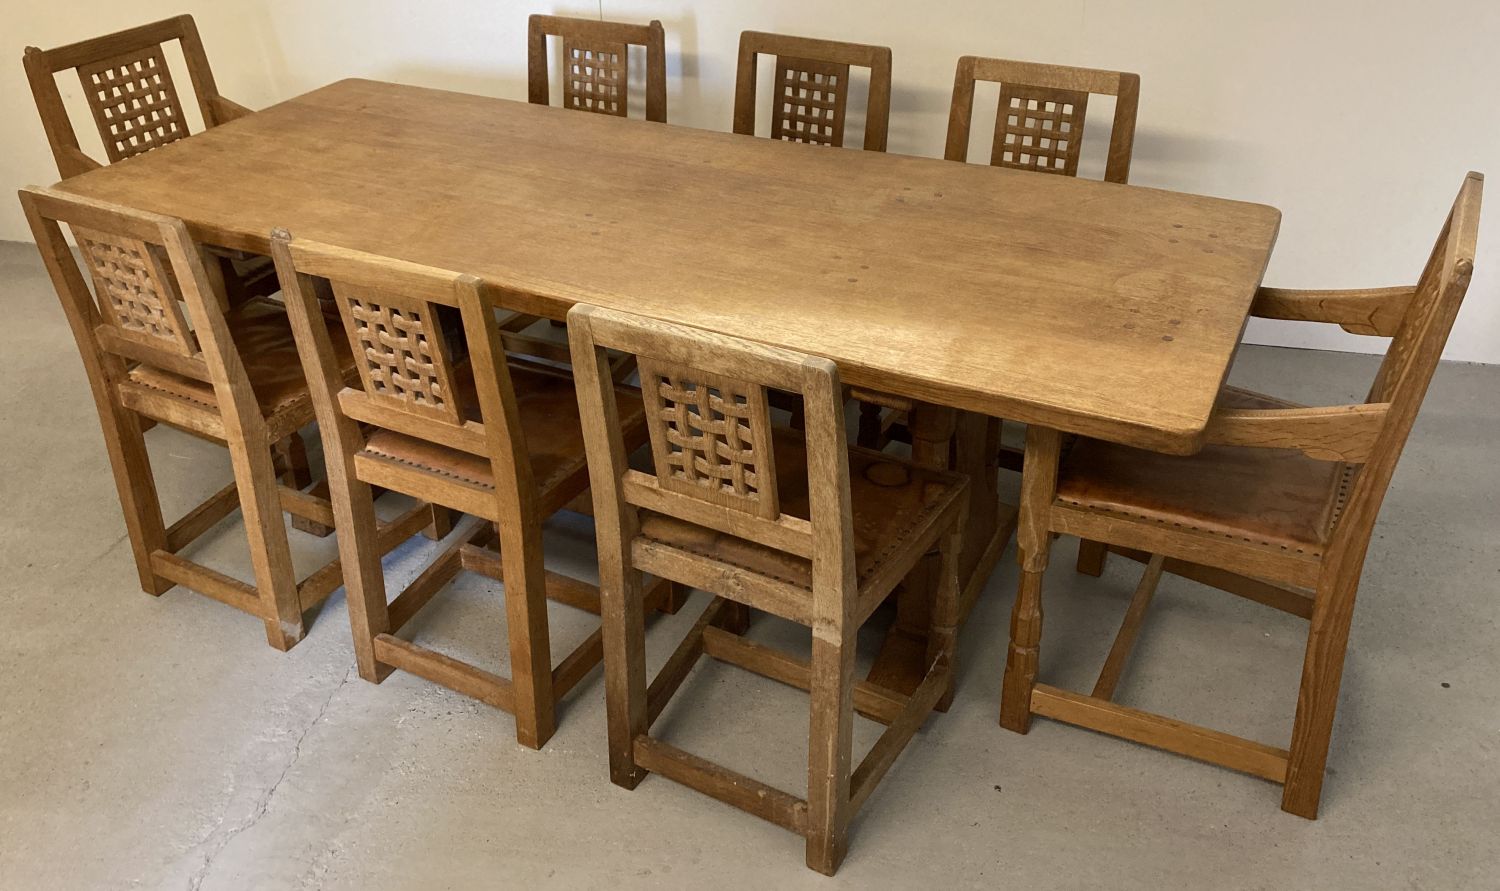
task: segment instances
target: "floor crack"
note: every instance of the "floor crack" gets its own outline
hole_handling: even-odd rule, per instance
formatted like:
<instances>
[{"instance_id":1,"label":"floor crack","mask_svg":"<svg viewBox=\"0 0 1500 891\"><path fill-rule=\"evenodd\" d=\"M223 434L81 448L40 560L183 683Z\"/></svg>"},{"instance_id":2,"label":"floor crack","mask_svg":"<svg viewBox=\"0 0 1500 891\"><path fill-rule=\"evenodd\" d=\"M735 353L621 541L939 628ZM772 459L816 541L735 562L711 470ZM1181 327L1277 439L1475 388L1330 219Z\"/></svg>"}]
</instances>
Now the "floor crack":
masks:
<instances>
[{"instance_id":1,"label":"floor crack","mask_svg":"<svg viewBox=\"0 0 1500 891\"><path fill-rule=\"evenodd\" d=\"M275 780L260 797L248 818L236 826L222 833L218 839L203 856L203 862L188 880L188 891L199 891L217 857L236 836L254 827L268 813L273 797L300 758L304 741L324 717L333 700L354 676L355 666L350 666L343 678L324 701L309 723L305 726L295 742L291 756ZM208 845L214 841L214 835L220 833L217 829L199 845Z\"/></svg>"}]
</instances>

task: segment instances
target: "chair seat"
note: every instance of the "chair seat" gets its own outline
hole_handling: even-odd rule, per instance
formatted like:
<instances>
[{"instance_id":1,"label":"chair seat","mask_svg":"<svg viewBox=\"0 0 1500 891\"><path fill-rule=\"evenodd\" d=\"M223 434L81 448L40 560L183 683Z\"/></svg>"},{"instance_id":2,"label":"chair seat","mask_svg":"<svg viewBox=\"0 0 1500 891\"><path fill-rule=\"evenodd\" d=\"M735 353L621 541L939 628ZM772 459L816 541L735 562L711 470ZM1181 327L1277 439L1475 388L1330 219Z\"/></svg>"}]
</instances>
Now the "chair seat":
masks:
<instances>
[{"instance_id":1,"label":"chair seat","mask_svg":"<svg viewBox=\"0 0 1500 891\"><path fill-rule=\"evenodd\" d=\"M1244 543L1320 556L1347 489L1351 469L1339 463L1315 460L1292 450L1209 445L1193 456L1171 456L1080 437L1068 454L1060 470L1056 500L1066 506L1129 516L1227 537ZM1226 388L1220 394L1218 407L1241 409L1286 408L1293 404L1248 391Z\"/></svg>"},{"instance_id":2,"label":"chair seat","mask_svg":"<svg viewBox=\"0 0 1500 891\"><path fill-rule=\"evenodd\" d=\"M290 424L272 424L293 429L313 420L313 410L306 381L286 311L282 304L266 298L251 298L225 314L229 330L262 413L267 419L290 420ZM203 406L218 407L212 384L142 364L130 372L131 381ZM329 327L341 371L352 376L355 367L347 336L335 320Z\"/></svg>"},{"instance_id":3,"label":"chair seat","mask_svg":"<svg viewBox=\"0 0 1500 891\"><path fill-rule=\"evenodd\" d=\"M856 576L861 586L892 559L901 557L910 545L943 516L964 492L965 480L961 475L924 468L893 456L855 446L849 449L849 463ZM641 535L664 545L715 559L810 590L813 574L809 560L673 517L645 511L641 515ZM809 502L806 446L800 432L779 428L774 431L773 444L782 512L808 520Z\"/></svg>"},{"instance_id":4,"label":"chair seat","mask_svg":"<svg viewBox=\"0 0 1500 891\"><path fill-rule=\"evenodd\" d=\"M531 456L533 477L545 503L549 492L573 477L586 477L586 457L575 386L568 373L511 364L509 368L526 443ZM362 453L400 463L485 488L494 488L490 459L393 431L380 429L370 433ZM645 412L638 390L622 386L616 388L617 405L626 443L633 448L645 440ZM477 421L481 418L472 381L461 378L455 384L466 418Z\"/></svg>"}]
</instances>

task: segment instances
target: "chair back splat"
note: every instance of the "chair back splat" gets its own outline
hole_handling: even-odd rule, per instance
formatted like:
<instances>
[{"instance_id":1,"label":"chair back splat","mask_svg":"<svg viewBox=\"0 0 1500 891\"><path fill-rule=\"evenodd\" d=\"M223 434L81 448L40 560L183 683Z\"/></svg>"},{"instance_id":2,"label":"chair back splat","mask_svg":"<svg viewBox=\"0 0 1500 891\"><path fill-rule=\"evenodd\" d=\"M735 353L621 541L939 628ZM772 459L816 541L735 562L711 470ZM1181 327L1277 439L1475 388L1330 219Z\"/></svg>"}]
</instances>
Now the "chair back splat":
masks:
<instances>
[{"instance_id":1,"label":"chair back splat","mask_svg":"<svg viewBox=\"0 0 1500 891\"><path fill-rule=\"evenodd\" d=\"M957 63L944 158L964 162L968 156L975 86L978 81L998 82L1001 86L990 165L1072 176L1077 175L1089 94L1114 95L1116 102L1104 179L1110 182L1127 183L1133 148L1139 89L1139 76L1131 73L966 56Z\"/></svg>"},{"instance_id":2,"label":"chair back splat","mask_svg":"<svg viewBox=\"0 0 1500 891\"><path fill-rule=\"evenodd\" d=\"M562 105L566 108L620 117L628 117L630 72L630 46L642 46L645 51L645 118L650 121L667 122L665 47L664 29L658 20L642 25L536 14L529 17L528 26L528 102L541 105L550 105L550 79L548 67L547 37L559 37L562 66Z\"/></svg>"}]
</instances>

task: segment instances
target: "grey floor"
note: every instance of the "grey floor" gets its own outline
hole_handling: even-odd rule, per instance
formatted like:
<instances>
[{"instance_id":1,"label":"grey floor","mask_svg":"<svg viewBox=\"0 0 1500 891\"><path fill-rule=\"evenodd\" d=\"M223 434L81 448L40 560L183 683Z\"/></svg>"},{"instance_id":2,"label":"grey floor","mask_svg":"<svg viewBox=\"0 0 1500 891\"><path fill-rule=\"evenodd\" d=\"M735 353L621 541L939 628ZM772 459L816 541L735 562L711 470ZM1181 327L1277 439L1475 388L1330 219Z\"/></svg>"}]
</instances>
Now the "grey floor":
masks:
<instances>
[{"instance_id":1,"label":"grey floor","mask_svg":"<svg viewBox=\"0 0 1500 891\"><path fill-rule=\"evenodd\" d=\"M1002 649L1017 570L1007 553L961 638L959 691L952 711L929 720L854 824L849 858L833 881L807 871L797 837L657 777L629 793L607 782L601 676L593 674L563 704L560 731L540 753L516 745L509 716L402 673L375 687L356 675L341 591L317 614L305 641L285 655L266 646L260 621L178 588L155 600L139 591L92 405L74 346L31 245L0 244L0 304L7 308L7 383L0 398L0 617L0 885L5 888L590 887L945 887L1494 888L1500 885L1500 661L1499 367L1443 365L1378 524L1357 612L1321 819L1313 823L1279 812L1279 786L1043 720L1024 738L996 726ZM1180 579L1166 580L1121 691L1122 701L1282 745L1288 737L1304 637L1300 621ZM805 777L805 698L797 692L705 662L661 721L666 738L796 792ZM1092 680L1133 585L1135 568L1116 559L1101 580L1072 572L1073 541L1062 540L1049 575L1043 678L1079 688ZM1370 357L1247 347L1234 380L1297 400L1327 402L1361 397L1376 365ZM418 636L502 665L498 585L469 578L421 615ZM186 509L230 479L223 453L161 428L148 435L169 516ZM589 573L591 534L581 519L549 528L550 564ZM241 528L233 517L211 533L194 556L248 579ZM386 562L395 582L412 576L436 546L418 539ZM648 646L659 662L691 619L688 611L651 625ZM555 608L556 653L592 630L585 616ZM291 533L303 571L331 556L334 542ZM767 625L756 633L798 645L797 637ZM859 746L870 745L877 727L859 721Z\"/></svg>"}]
</instances>

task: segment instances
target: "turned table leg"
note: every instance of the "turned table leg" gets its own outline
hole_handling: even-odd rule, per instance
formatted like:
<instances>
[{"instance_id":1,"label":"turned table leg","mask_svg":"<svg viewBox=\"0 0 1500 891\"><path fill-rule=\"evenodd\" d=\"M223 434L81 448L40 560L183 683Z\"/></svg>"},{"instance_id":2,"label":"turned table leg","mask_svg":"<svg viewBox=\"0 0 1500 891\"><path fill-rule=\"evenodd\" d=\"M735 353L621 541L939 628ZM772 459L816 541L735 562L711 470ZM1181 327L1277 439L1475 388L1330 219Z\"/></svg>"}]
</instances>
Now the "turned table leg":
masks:
<instances>
[{"instance_id":1,"label":"turned table leg","mask_svg":"<svg viewBox=\"0 0 1500 891\"><path fill-rule=\"evenodd\" d=\"M997 424L985 416L919 402L909 412L908 424L913 438L913 460L929 467L960 470L972 479L970 502L959 561L960 594L959 611L960 624L1011 535L1012 508L998 503L998 469L993 448ZM919 564L896 591L897 620L884 642L866 679L889 689L910 694L925 675L933 600L940 578L940 561L936 552Z\"/></svg>"},{"instance_id":2,"label":"turned table leg","mask_svg":"<svg viewBox=\"0 0 1500 891\"><path fill-rule=\"evenodd\" d=\"M1049 512L1056 493L1061 436L1057 431L1028 424L1021 492L1017 540L1018 559L1021 567L1020 581L1011 621L1011 636L1006 661L1000 719L1002 727L1021 733L1029 729L1031 696L1037 672L1042 625L1041 587L1050 549Z\"/></svg>"}]
</instances>

